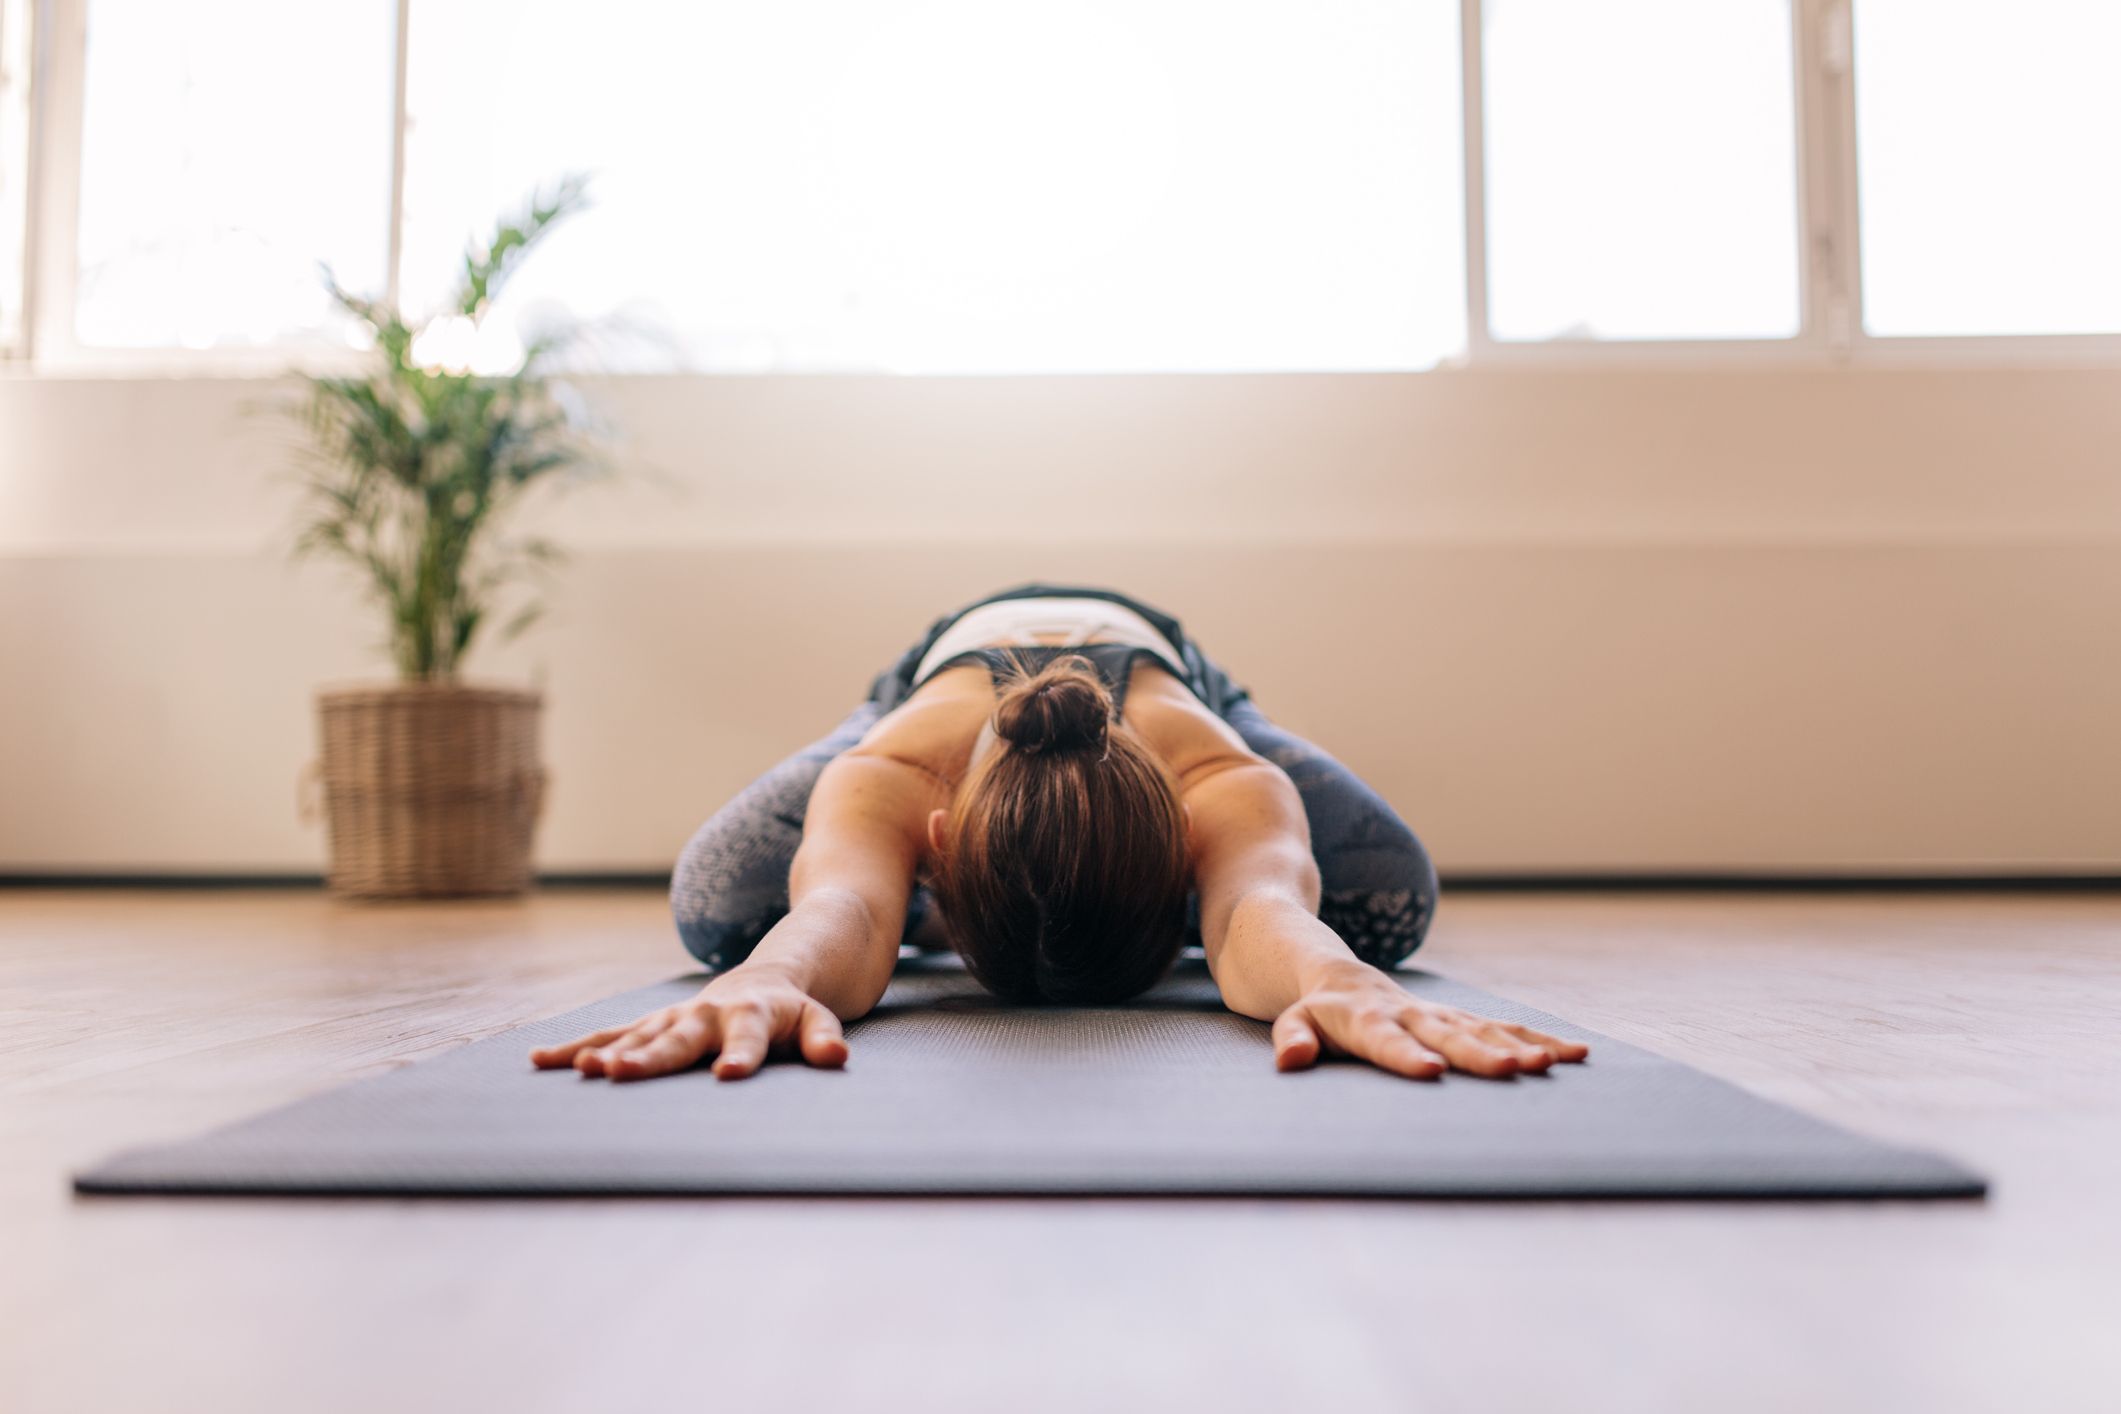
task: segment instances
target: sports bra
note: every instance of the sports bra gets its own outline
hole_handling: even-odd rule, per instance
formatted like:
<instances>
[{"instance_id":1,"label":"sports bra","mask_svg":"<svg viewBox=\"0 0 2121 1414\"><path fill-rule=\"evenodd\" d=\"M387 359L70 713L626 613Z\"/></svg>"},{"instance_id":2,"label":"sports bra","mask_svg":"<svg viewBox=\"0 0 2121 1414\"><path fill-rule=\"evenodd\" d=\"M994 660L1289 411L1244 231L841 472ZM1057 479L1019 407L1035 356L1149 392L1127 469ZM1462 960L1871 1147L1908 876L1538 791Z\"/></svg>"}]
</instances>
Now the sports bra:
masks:
<instances>
[{"instance_id":1,"label":"sports bra","mask_svg":"<svg viewBox=\"0 0 2121 1414\"><path fill-rule=\"evenodd\" d=\"M1020 664L1022 671L1034 674L1058 658L1077 654L1089 660L1112 696L1114 716L1122 713L1133 664L1137 659L1146 658L1169 670L1162 655L1152 648L1128 643L1100 643L1076 645L1037 645L968 648L937 663L914 687L946 668L973 659L985 664L998 691Z\"/></svg>"},{"instance_id":2,"label":"sports bra","mask_svg":"<svg viewBox=\"0 0 2121 1414\"><path fill-rule=\"evenodd\" d=\"M978 658L999 682L1013 656L1034 669L1064 653L1082 654L1097 670L1114 698L1116 709L1122 705L1134 659L1146 654L1157 658L1212 712L1224 717L1233 706L1250 699L1251 692L1203 654L1176 618L1147 603L1108 587L1033 581L988 594L935 620L924 635L872 678L867 697L887 712L902 704L919 684L948 664ZM1037 642L1055 631L1067 633L1076 643Z\"/></svg>"}]
</instances>

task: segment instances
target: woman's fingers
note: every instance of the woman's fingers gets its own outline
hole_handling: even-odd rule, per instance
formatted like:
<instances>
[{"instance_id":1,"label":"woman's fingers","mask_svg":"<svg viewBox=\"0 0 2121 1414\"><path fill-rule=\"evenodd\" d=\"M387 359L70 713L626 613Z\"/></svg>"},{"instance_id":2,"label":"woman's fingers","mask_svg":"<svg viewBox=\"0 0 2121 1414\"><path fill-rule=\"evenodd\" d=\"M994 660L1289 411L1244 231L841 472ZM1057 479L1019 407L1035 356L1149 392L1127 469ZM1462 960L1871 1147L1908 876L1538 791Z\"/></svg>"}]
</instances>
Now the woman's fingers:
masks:
<instances>
[{"instance_id":1,"label":"woman's fingers","mask_svg":"<svg viewBox=\"0 0 2121 1414\"><path fill-rule=\"evenodd\" d=\"M670 1023L672 1013L666 1008L649 1014L622 1028L617 1028L618 1035L600 1031L596 1044L584 1046L573 1055L572 1066L586 1075L603 1075L606 1062L616 1051L637 1043L660 1031Z\"/></svg>"},{"instance_id":2,"label":"woman's fingers","mask_svg":"<svg viewBox=\"0 0 2121 1414\"><path fill-rule=\"evenodd\" d=\"M1421 1043L1395 1020L1388 1016L1381 1016L1363 1027L1357 1044L1349 1048L1371 1063L1394 1073L1414 1079L1435 1079L1448 1068L1445 1058Z\"/></svg>"},{"instance_id":3,"label":"woman's fingers","mask_svg":"<svg viewBox=\"0 0 2121 1414\"><path fill-rule=\"evenodd\" d=\"M800 1052L806 1062L814 1066L831 1068L842 1065L847 1058L848 1050L840 1021L833 1011L812 1000L804 1006L798 1021L798 1042Z\"/></svg>"},{"instance_id":4,"label":"woman's fingers","mask_svg":"<svg viewBox=\"0 0 2121 1414\"><path fill-rule=\"evenodd\" d=\"M1333 1006L1321 1012L1300 1003L1285 1010L1271 1029L1277 1068L1286 1071L1309 1067L1330 1047L1407 1078L1434 1079L1451 1068L1497 1079L1552 1063L1547 1052L1511 1034L1498 1041L1482 1035L1487 1020L1419 1004L1400 1009L1368 1006Z\"/></svg>"},{"instance_id":5,"label":"woman's fingers","mask_svg":"<svg viewBox=\"0 0 2121 1414\"><path fill-rule=\"evenodd\" d=\"M764 1061L773 1038L765 1009L754 1006L740 1006L727 1009L721 1015L721 1051L713 1066L713 1073L720 1079L739 1079L753 1074Z\"/></svg>"},{"instance_id":6,"label":"woman's fingers","mask_svg":"<svg viewBox=\"0 0 2121 1414\"><path fill-rule=\"evenodd\" d=\"M849 1053L839 1019L825 1006L805 997L799 1006L784 1006L746 999L731 1003L696 1002L649 1015L629 1027L610 1028L559 1047L544 1048L533 1055L542 1067L571 1064L585 1076L630 1080L662 1076L689 1068L714 1055L713 1072L722 1079L738 1079L756 1072L776 1046L795 1048L813 1066L834 1067L844 1063Z\"/></svg>"},{"instance_id":7,"label":"woman's fingers","mask_svg":"<svg viewBox=\"0 0 2121 1414\"><path fill-rule=\"evenodd\" d=\"M675 1010L665 1009L642 1018L622 1035L600 1046L583 1050L575 1056L574 1067L589 1077L610 1075L618 1057L638 1050L672 1026L679 1016Z\"/></svg>"},{"instance_id":8,"label":"woman's fingers","mask_svg":"<svg viewBox=\"0 0 2121 1414\"><path fill-rule=\"evenodd\" d=\"M1286 1008L1272 1025L1271 1034L1277 1069L1285 1072L1309 1067L1319 1058L1321 1042L1317 1031L1301 1004Z\"/></svg>"},{"instance_id":9,"label":"woman's fingers","mask_svg":"<svg viewBox=\"0 0 2121 1414\"><path fill-rule=\"evenodd\" d=\"M583 1050L602 1046L621 1037L632 1029L633 1022L589 1034L564 1043L533 1049L530 1054L531 1062L538 1068L562 1068L571 1066L576 1055Z\"/></svg>"},{"instance_id":10,"label":"woman's fingers","mask_svg":"<svg viewBox=\"0 0 2121 1414\"><path fill-rule=\"evenodd\" d=\"M717 1015L712 1007L697 1007L688 1010L643 1044L607 1048L603 1073L613 1080L629 1080L653 1077L689 1068L713 1047L717 1038Z\"/></svg>"},{"instance_id":11,"label":"woman's fingers","mask_svg":"<svg viewBox=\"0 0 2121 1414\"><path fill-rule=\"evenodd\" d=\"M1313 1066L1328 1049L1353 1055L1390 1072L1413 1078L1435 1078L1447 1067L1495 1079L1585 1059L1590 1047L1518 1025L1410 999L1402 1006L1370 996L1307 998L1285 1009L1271 1027L1277 1069L1291 1071ZM715 1054L714 1073L725 1080L753 1075L776 1047L796 1050L811 1066L834 1067L845 1063L848 1049L841 1023L828 1007L800 995L742 995L723 1001L702 1000L654 1012L626 1026L612 1027L530 1053L538 1068L574 1067L585 1075L630 1080L677 1073Z\"/></svg>"},{"instance_id":12,"label":"woman's fingers","mask_svg":"<svg viewBox=\"0 0 2121 1414\"><path fill-rule=\"evenodd\" d=\"M1443 1056L1457 1069L1496 1079L1513 1075L1521 1068L1515 1055L1484 1042L1460 1020L1417 1007L1404 1020L1405 1027L1422 1043Z\"/></svg>"},{"instance_id":13,"label":"woman's fingers","mask_svg":"<svg viewBox=\"0 0 2121 1414\"><path fill-rule=\"evenodd\" d=\"M1512 1023L1496 1023L1521 1040L1551 1051L1560 1062L1578 1062L1586 1059L1590 1048L1584 1043L1557 1038L1528 1027Z\"/></svg>"},{"instance_id":14,"label":"woman's fingers","mask_svg":"<svg viewBox=\"0 0 2121 1414\"><path fill-rule=\"evenodd\" d=\"M1476 1029L1480 1039L1499 1050L1515 1057L1522 1072L1542 1073L1558 1060L1558 1056L1548 1047L1528 1042L1500 1023L1486 1022Z\"/></svg>"}]
</instances>

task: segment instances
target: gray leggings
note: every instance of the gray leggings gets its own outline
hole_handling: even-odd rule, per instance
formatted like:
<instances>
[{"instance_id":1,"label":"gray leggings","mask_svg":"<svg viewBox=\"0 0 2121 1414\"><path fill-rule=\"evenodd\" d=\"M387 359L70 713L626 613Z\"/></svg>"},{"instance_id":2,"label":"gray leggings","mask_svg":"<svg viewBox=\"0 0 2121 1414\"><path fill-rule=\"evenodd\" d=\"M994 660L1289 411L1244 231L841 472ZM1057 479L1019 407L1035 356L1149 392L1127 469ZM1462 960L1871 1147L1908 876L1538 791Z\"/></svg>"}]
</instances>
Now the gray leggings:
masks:
<instances>
[{"instance_id":1,"label":"gray leggings","mask_svg":"<svg viewBox=\"0 0 2121 1414\"><path fill-rule=\"evenodd\" d=\"M1296 785L1306 811L1322 884L1320 915L1363 961L1392 967L1414 953L1428 929L1439 893L1436 874L1426 851L1414 833L1368 785L1324 750L1275 726L1247 696L1226 708L1224 717L1253 751L1280 766ZM711 972L739 964L789 909L789 877L812 789L828 761L858 742L886 708L872 699L855 708L831 733L775 765L710 817L687 845L673 874L672 909L684 946ZM910 897L905 929L909 934L935 905L931 892L922 886ZM1189 900L1189 922L1198 946L1198 896Z\"/></svg>"}]
</instances>

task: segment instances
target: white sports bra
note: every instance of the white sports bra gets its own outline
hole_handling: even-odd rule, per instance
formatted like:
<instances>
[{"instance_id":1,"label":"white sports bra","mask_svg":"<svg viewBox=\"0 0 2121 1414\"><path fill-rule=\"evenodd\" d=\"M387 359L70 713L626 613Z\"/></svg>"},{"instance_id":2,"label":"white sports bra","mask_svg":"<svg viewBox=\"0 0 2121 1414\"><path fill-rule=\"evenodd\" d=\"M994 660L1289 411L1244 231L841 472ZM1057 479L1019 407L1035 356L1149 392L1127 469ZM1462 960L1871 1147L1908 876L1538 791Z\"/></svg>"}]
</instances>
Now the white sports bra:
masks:
<instances>
[{"instance_id":1,"label":"white sports bra","mask_svg":"<svg viewBox=\"0 0 2121 1414\"><path fill-rule=\"evenodd\" d=\"M1119 604L1096 598L1034 597L994 601L968 611L946 629L921 660L912 681L923 682L935 668L952 657L975 648L1038 645L1042 635L1064 635L1058 642L1073 646L1094 642L1130 644L1156 653L1184 682L1188 673L1172 642L1139 614Z\"/></svg>"}]
</instances>

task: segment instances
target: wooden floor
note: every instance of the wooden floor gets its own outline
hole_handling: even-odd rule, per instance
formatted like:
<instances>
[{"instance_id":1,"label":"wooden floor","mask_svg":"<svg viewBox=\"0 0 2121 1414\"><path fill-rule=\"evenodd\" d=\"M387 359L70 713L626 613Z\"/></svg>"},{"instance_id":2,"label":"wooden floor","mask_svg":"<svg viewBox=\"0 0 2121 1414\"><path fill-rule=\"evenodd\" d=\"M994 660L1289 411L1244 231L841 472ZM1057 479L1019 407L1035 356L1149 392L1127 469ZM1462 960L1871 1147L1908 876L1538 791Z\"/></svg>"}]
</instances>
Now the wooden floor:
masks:
<instances>
[{"instance_id":1,"label":"wooden floor","mask_svg":"<svg viewBox=\"0 0 2121 1414\"><path fill-rule=\"evenodd\" d=\"M72 1199L66 1173L120 1146L172 1138L684 969L659 896L555 891L527 903L387 908L336 905L310 893L16 893L0 907L0 1411L450 1411L1069 1410L1361 1411L2114 1410L2121 1407L2121 1047L2121 901L2109 895L1460 895L1448 900L1425 962L1872 1134L1950 1151L1993 1175L1986 1203L1525 1205L1291 1201L683 1201L447 1202Z\"/></svg>"}]
</instances>

